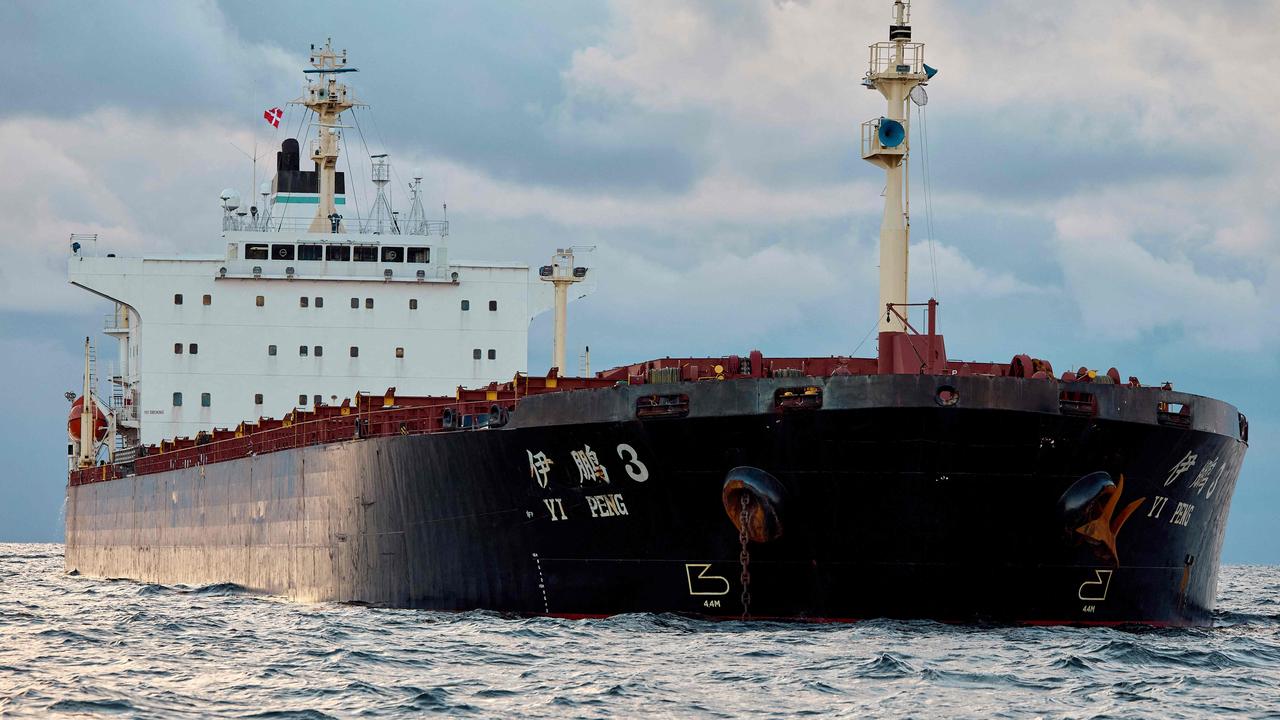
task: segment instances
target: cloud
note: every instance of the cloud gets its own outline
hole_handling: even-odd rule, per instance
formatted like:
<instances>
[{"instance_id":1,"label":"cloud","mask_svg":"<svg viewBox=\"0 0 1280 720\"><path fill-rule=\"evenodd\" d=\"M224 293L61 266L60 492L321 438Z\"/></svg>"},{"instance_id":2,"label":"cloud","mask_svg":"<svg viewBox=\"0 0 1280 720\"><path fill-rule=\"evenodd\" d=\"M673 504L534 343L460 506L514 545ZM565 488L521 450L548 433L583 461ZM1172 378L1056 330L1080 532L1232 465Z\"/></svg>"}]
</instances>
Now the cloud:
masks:
<instances>
[{"instance_id":1,"label":"cloud","mask_svg":"<svg viewBox=\"0 0 1280 720\"><path fill-rule=\"evenodd\" d=\"M284 49L272 43L243 42L217 4L207 1L177 3L152 0L109 6L88 7L66 0L0 4L0 26L5 34L7 100L0 115L48 114L53 115L82 114L101 107L128 107L148 116L182 120L195 116L223 115L232 107L258 107L265 98L294 97L301 54L306 46Z\"/></svg>"},{"instance_id":2,"label":"cloud","mask_svg":"<svg viewBox=\"0 0 1280 720\"><path fill-rule=\"evenodd\" d=\"M980 299L984 300L1005 298L1012 296L1035 296L1045 294L1049 290L1023 281L1009 273L977 266L957 248L936 241L931 247L928 240L911 244L909 255L909 270L915 289L912 293L913 300L919 300L927 290L932 295L963 300ZM933 293L932 283L936 272L937 288Z\"/></svg>"},{"instance_id":3,"label":"cloud","mask_svg":"<svg viewBox=\"0 0 1280 720\"><path fill-rule=\"evenodd\" d=\"M1245 279L1217 276L1201 271L1188 256L1178 253L1162 258L1133 241L1129 224L1114 215L1091 213L1065 213L1058 219L1057 260L1062 266L1070 293L1079 309L1083 327L1106 338L1130 340L1163 328L1174 328L1182 332L1189 343L1198 346L1253 352L1276 340L1276 328L1270 317L1272 309L1263 302L1266 295L1274 295L1275 269L1266 278L1271 287L1264 289Z\"/></svg>"},{"instance_id":4,"label":"cloud","mask_svg":"<svg viewBox=\"0 0 1280 720\"><path fill-rule=\"evenodd\" d=\"M100 241L84 250L128 254L182 251L200 253L217 252L221 218L217 195L221 187L237 176L246 189L250 183L251 166L230 144L252 147L253 138L247 131L230 132L213 122L171 126L161 120L114 110L100 110L81 116L58 120L42 117L11 117L0 119L0 166L25 170L0 174L0 197L4 197L0 221L0 249L7 261L0 266L0 310L75 312L84 307L84 293L66 284L66 264L71 233L97 234Z\"/></svg>"}]
</instances>

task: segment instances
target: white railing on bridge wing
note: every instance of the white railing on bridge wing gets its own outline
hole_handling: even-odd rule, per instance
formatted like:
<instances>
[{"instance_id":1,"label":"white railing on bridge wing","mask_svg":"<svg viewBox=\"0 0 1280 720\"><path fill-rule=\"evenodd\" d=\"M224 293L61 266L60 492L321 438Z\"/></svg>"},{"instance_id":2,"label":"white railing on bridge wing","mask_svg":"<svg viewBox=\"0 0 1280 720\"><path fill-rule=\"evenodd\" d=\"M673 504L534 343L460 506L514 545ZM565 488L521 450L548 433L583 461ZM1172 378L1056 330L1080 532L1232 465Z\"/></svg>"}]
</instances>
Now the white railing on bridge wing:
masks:
<instances>
[{"instance_id":1,"label":"white railing on bridge wing","mask_svg":"<svg viewBox=\"0 0 1280 720\"><path fill-rule=\"evenodd\" d=\"M406 223L402 220L390 221L385 219L342 216L339 225L339 233L429 236L447 237L449 233L449 221L429 221ZM289 217L252 219L228 215L223 217L223 231L291 232L307 232L311 230L314 218ZM328 233L332 227L327 227L319 231Z\"/></svg>"}]
</instances>

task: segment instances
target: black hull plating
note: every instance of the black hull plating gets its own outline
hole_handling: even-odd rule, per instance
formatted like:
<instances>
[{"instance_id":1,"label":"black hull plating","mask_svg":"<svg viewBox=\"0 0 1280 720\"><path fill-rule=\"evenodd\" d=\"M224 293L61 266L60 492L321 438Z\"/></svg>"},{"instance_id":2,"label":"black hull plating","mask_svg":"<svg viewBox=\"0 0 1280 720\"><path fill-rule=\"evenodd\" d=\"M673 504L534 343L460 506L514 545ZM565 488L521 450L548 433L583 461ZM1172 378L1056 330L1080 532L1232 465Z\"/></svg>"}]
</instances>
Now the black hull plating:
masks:
<instances>
[{"instance_id":1,"label":"black hull plating","mask_svg":"<svg viewBox=\"0 0 1280 720\"><path fill-rule=\"evenodd\" d=\"M969 408L925 404L730 414L558 425L549 406L542 423L479 431L365 440L69 488L67 565L87 574L169 582L227 581L300 598L448 610L480 609L586 617L631 612L675 612L737 617L744 612L739 535L720 498L729 471L742 465L770 473L785 489L781 538L749 545L749 613L755 617L852 620L879 616L1001 622L1203 624L1210 622L1228 505L1246 445L1223 432L1128 420L1062 415L1020 400Z\"/></svg>"}]
</instances>

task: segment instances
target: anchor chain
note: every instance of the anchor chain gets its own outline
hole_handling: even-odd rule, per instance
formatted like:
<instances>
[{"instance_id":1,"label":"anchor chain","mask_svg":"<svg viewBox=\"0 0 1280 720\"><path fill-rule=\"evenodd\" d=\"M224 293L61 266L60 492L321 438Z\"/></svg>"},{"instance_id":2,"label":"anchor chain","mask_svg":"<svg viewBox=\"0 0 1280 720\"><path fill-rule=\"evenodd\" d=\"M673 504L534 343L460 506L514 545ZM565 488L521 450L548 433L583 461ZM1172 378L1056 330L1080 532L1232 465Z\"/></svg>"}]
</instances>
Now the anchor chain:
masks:
<instances>
[{"instance_id":1,"label":"anchor chain","mask_svg":"<svg viewBox=\"0 0 1280 720\"><path fill-rule=\"evenodd\" d=\"M750 605L751 597L749 588L751 579L749 567L750 557L748 546L750 540L748 530L748 526L750 515L749 510L751 498L749 493L743 492L740 498L739 532L740 550L739 560L741 568L740 579L742 590L741 594L742 614L741 620L746 620L750 618Z\"/></svg>"}]
</instances>

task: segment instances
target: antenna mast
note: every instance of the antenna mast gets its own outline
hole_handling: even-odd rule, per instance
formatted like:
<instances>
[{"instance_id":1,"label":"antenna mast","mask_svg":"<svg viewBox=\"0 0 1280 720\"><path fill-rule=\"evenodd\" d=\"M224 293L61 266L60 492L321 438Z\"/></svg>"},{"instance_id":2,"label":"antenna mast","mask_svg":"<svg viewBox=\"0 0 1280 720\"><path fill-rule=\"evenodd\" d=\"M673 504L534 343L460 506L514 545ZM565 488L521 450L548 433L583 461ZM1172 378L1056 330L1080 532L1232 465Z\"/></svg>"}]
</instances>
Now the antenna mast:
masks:
<instances>
[{"instance_id":1,"label":"antenna mast","mask_svg":"<svg viewBox=\"0 0 1280 720\"><path fill-rule=\"evenodd\" d=\"M335 202L337 161L339 156L340 127L338 123L341 113L359 104L349 95L347 85L338 81L338 74L357 71L347 66L346 50L339 53L332 49L330 39L322 49L311 45L310 62L314 69L304 70L307 75L316 76L308 82L306 96L296 101L316 113L318 120L318 137L312 140L310 154L317 167L319 178L319 201L315 217L309 229L310 232L339 232L343 230Z\"/></svg>"},{"instance_id":2,"label":"antenna mast","mask_svg":"<svg viewBox=\"0 0 1280 720\"><path fill-rule=\"evenodd\" d=\"M372 213L371 224L375 234L384 234L384 222L388 225L392 234L399 234L396 218L385 190L386 185L390 182L390 167L387 162L387 154L372 155L372 181L377 189Z\"/></svg>"},{"instance_id":3,"label":"antenna mast","mask_svg":"<svg viewBox=\"0 0 1280 720\"><path fill-rule=\"evenodd\" d=\"M869 89L877 90L887 99L886 115L862 123L862 158L885 170L886 180L884 195L885 203L880 235L880 278L879 303L881 343L886 342L885 333L904 333L908 330L902 314L908 301L909 190L905 181L905 168L909 147L908 119L906 102L913 89L926 83L937 72L923 62L923 44L911 42L910 1L896 0L893 4L893 13L888 42L879 42L870 46L869 67L862 84Z\"/></svg>"},{"instance_id":4,"label":"antenna mast","mask_svg":"<svg viewBox=\"0 0 1280 720\"><path fill-rule=\"evenodd\" d=\"M427 221L421 199L421 183L424 172L416 167L413 171L412 181L409 185L410 197L410 209L405 220L406 233L413 235L422 235L427 233Z\"/></svg>"}]
</instances>

